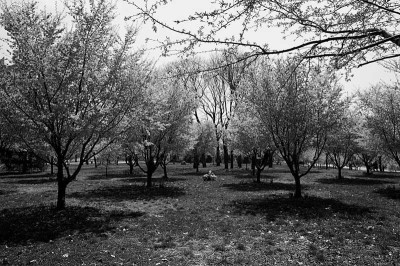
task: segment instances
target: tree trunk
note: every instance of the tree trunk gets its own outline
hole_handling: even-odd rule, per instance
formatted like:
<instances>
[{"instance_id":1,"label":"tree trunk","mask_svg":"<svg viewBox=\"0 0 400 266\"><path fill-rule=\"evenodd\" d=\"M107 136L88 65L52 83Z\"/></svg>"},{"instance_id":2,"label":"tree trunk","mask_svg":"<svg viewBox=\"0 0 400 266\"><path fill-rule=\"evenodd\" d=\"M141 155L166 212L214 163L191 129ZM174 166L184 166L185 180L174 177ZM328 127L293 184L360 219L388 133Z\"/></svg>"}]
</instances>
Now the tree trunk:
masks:
<instances>
[{"instance_id":1,"label":"tree trunk","mask_svg":"<svg viewBox=\"0 0 400 266\"><path fill-rule=\"evenodd\" d=\"M220 166L221 162L220 149L219 144L216 149L216 166Z\"/></svg>"},{"instance_id":2,"label":"tree trunk","mask_svg":"<svg viewBox=\"0 0 400 266\"><path fill-rule=\"evenodd\" d=\"M57 206L57 210L61 210L65 209L66 205L65 197L66 195L66 187L67 187L66 183L62 181L58 181L58 189Z\"/></svg>"},{"instance_id":3,"label":"tree trunk","mask_svg":"<svg viewBox=\"0 0 400 266\"><path fill-rule=\"evenodd\" d=\"M379 156L378 159L378 164L379 170L380 172L384 172L384 167L382 163L382 156Z\"/></svg>"},{"instance_id":4,"label":"tree trunk","mask_svg":"<svg viewBox=\"0 0 400 266\"><path fill-rule=\"evenodd\" d=\"M338 179L342 179L343 178L342 173L342 167L338 167Z\"/></svg>"},{"instance_id":5,"label":"tree trunk","mask_svg":"<svg viewBox=\"0 0 400 266\"><path fill-rule=\"evenodd\" d=\"M225 169L229 169L229 155L228 148L226 144L223 144L224 161L224 167Z\"/></svg>"},{"instance_id":6,"label":"tree trunk","mask_svg":"<svg viewBox=\"0 0 400 266\"><path fill-rule=\"evenodd\" d=\"M252 171L252 175L254 178L255 174L255 168L256 160L256 156L254 153L252 156L251 167Z\"/></svg>"},{"instance_id":7,"label":"tree trunk","mask_svg":"<svg viewBox=\"0 0 400 266\"><path fill-rule=\"evenodd\" d=\"M57 173L58 189L57 206L57 210L61 210L65 209L66 204L65 201L66 191L67 183L64 179L63 168L62 159L58 158L57 161Z\"/></svg>"},{"instance_id":8,"label":"tree trunk","mask_svg":"<svg viewBox=\"0 0 400 266\"><path fill-rule=\"evenodd\" d=\"M371 173L370 168L371 168L369 164L367 163L365 163L366 170L366 174L369 175Z\"/></svg>"},{"instance_id":9,"label":"tree trunk","mask_svg":"<svg viewBox=\"0 0 400 266\"><path fill-rule=\"evenodd\" d=\"M51 175L55 174L54 173L54 159L52 156L50 161L51 169Z\"/></svg>"},{"instance_id":10,"label":"tree trunk","mask_svg":"<svg viewBox=\"0 0 400 266\"><path fill-rule=\"evenodd\" d=\"M24 173L24 174L28 172L28 160L27 158L28 154L24 152L22 152L22 162L23 160L22 167L22 173Z\"/></svg>"},{"instance_id":11,"label":"tree trunk","mask_svg":"<svg viewBox=\"0 0 400 266\"><path fill-rule=\"evenodd\" d=\"M324 154L326 155L325 164L326 169L328 169L329 168L328 163L328 153Z\"/></svg>"},{"instance_id":12,"label":"tree trunk","mask_svg":"<svg viewBox=\"0 0 400 266\"><path fill-rule=\"evenodd\" d=\"M259 168L257 168L256 177L257 178L256 181L257 183L261 183L261 171L263 171Z\"/></svg>"},{"instance_id":13,"label":"tree trunk","mask_svg":"<svg viewBox=\"0 0 400 266\"><path fill-rule=\"evenodd\" d=\"M129 164L129 171L130 175L133 175L133 170L134 166L132 161L130 161Z\"/></svg>"},{"instance_id":14,"label":"tree trunk","mask_svg":"<svg viewBox=\"0 0 400 266\"><path fill-rule=\"evenodd\" d=\"M231 150L230 157L230 168L233 169L234 159L233 150Z\"/></svg>"},{"instance_id":15,"label":"tree trunk","mask_svg":"<svg viewBox=\"0 0 400 266\"><path fill-rule=\"evenodd\" d=\"M195 148L194 153L193 166L194 170L195 168L197 173L200 170L198 170L200 162L200 157L199 159L197 148Z\"/></svg>"},{"instance_id":16,"label":"tree trunk","mask_svg":"<svg viewBox=\"0 0 400 266\"><path fill-rule=\"evenodd\" d=\"M238 168L242 168L242 156L240 153L237 158L237 160Z\"/></svg>"},{"instance_id":17,"label":"tree trunk","mask_svg":"<svg viewBox=\"0 0 400 266\"><path fill-rule=\"evenodd\" d=\"M95 168L97 168L97 162L95 154L93 157L95 165Z\"/></svg>"},{"instance_id":18,"label":"tree trunk","mask_svg":"<svg viewBox=\"0 0 400 266\"><path fill-rule=\"evenodd\" d=\"M163 178L167 180L168 179L167 170L167 165L164 163L162 166L164 174Z\"/></svg>"},{"instance_id":19,"label":"tree trunk","mask_svg":"<svg viewBox=\"0 0 400 266\"><path fill-rule=\"evenodd\" d=\"M300 198L302 197L301 192L301 188L300 177L298 176L294 176L295 180L295 189L294 198Z\"/></svg>"},{"instance_id":20,"label":"tree trunk","mask_svg":"<svg viewBox=\"0 0 400 266\"><path fill-rule=\"evenodd\" d=\"M205 168L207 167L206 158L206 157L205 153L202 153L201 158L202 167Z\"/></svg>"},{"instance_id":21,"label":"tree trunk","mask_svg":"<svg viewBox=\"0 0 400 266\"><path fill-rule=\"evenodd\" d=\"M148 168L147 171L147 181L146 185L148 188L152 187L152 176L153 172L152 170Z\"/></svg>"}]
</instances>

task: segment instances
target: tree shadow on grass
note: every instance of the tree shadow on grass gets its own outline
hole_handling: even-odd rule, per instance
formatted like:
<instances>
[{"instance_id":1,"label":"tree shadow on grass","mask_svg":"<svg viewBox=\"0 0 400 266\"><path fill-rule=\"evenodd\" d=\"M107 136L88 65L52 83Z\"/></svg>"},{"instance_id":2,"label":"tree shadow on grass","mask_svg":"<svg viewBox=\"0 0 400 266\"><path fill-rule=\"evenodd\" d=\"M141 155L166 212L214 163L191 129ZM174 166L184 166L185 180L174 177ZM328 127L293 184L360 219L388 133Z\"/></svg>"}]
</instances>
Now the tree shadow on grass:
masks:
<instances>
[{"instance_id":1,"label":"tree shadow on grass","mask_svg":"<svg viewBox=\"0 0 400 266\"><path fill-rule=\"evenodd\" d=\"M138 173L134 172L133 174L129 174L129 172L127 173L109 173L106 175L105 173L101 174L91 175L87 176L86 180L101 180L118 179L131 178L140 177L144 177L146 176L142 173Z\"/></svg>"},{"instance_id":2,"label":"tree shadow on grass","mask_svg":"<svg viewBox=\"0 0 400 266\"><path fill-rule=\"evenodd\" d=\"M320 178L322 179L318 179L315 181L324 184L328 184L347 185L377 185L388 184L392 184L393 182L382 180L369 179L361 178L344 178L340 179L334 178Z\"/></svg>"},{"instance_id":3,"label":"tree shadow on grass","mask_svg":"<svg viewBox=\"0 0 400 266\"><path fill-rule=\"evenodd\" d=\"M157 177L159 178L152 178L153 183L157 185L164 183L164 184L168 183L172 183L176 182L185 181L187 180L187 178L169 177L168 179L164 179L161 177ZM147 178L145 177L137 177L133 178L129 178L121 180L121 181L125 182L134 183L144 184L147 182Z\"/></svg>"},{"instance_id":4,"label":"tree shadow on grass","mask_svg":"<svg viewBox=\"0 0 400 266\"><path fill-rule=\"evenodd\" d=\"M222 187L225 187L231 190L238 191L266 191L281 190L294 191L295 189L295 184L272 182L274 183L266 182L268 183L263 182L259 183L255 182L243 182L239 183L223 184ZM304 185L302 185L302 189L306 189Z\"/></svg>"},{"instance_id":5,"label":"tree shadow on grass","mask_svg":"<svg viewBox=\"0 0 400 266\"><path fill-rule=\"evenodd\" d=\"M57 181L56 179L42 178L38 179L27 179L19 180L12 183L22 184L26 184L31 185L39 184L56 183Z\"/></svg>"},{"instance_id":6,"label":"tree shadow on grass","mask_svg":"<svg viewBox=\"0 0 400 266\"><path fill-rule=\"evenodd\" d=\"M271 198L258 198L246 200L240 200L231 202L227 207L231 209L233 214L246 215L264 215L268 220L273 221L279 218L286 218L291 217L296 218L301 218L307 220L318 218L327 218L331 217L335 214L339 214L343 216L347 219L357 219L371 213L370 209L365 207L343 203L337 200L317 197L310 197L298 199L280 196L276 196Z\"/></svg>"},{"instance_id":7,"label":"tree shadow on grass","mask_svg":"<svg viewBox=\"0 0 400 266\"><path fill-rule=\"evenodd\" d=\"M0 196L3 195L7 195L12 194L18 192L15 190L0 190ZM1 231L1 227L0 229Z\"/></svg>"},{"instance_id":8,"label":"tree shadow on grass","mask_svg":"<svg viewBox=\"0 0 400 266\"><path fill-rule=\"evenodd\" d=\"M247 173L237 174L233 176L237 179L255 179L257 178L250 173L252 172L245 172ZM266 179L266 180L270 180L280 178L275 176L269 175L266 173L261 173L261 180Z\"/></svg>"},{"instance_id":9,"label":"tree shadow on grass","mask_svg":"<svg viewBox=\"0 0 400 266\"><path fill-rule=\"evenodd\" d=\"M53 174L41 172L37 172L39 173L30 173L26 174L18 173L0 173L0 179L6 179L4 178L11 179L18 179L37 178L46 178L48 179L56 176Z\"/></svg>"},{"instance_id":10,"label":"tree shadow on grass","mask_svg":"<svg viewBox=\"0 0 400 266\"><path fill-rule=\"evenodd\" d=\"M400 188L396 188L395 186L387 186L389 187L379 189L374 192L377 193L387 198L391 199L400 200Z\"/></svg>"},{"instance_id":11,"label":"tree shadow on grass","mask_svg":"<svg viewBox=\"0 0 400 266\"><path fill-rule=\"evenodd\" d=\"M368 174L365 172L357 172L349 174L351 177L360 178L365 178L370 179L374 178L381 179L400 179L400 173L396 172L375 172Z\"/></svg>"},{"instance_id":12,"label":"tree shadow on grass","mask_svg":"<svg viewBox=\"0 0 400 266\"><path fill-rule=\"evenodd\" d=\"M181 176L203 176L203 175L208 173L209 170L205 171L207 170L199 170L199 172L197 172L194 170L192 171L187 171L186 173L186 171L179 174ZM205 167L204 169L206 169Z\"/></svg>"},{"instance_id":13,"label":"tree shadow on grass","mask_svg":"<svg viewBox=\"0 0 400 266\"><path fill-rule=\"evenodd\" d=\"M150 188L140 185L133 184L135 185L123 186L116 187L114 186L108 187L104 187L99 189L82 192L76 192L71 194L72 197L81 199L90 200L94 200L103 199L117 201L134 200L150 200L164 198L174 198L179 197L185 195L183 188L171 186L166 186L162 187L156 186Z\"/></svg>"},{"instance_id":14,"label":"tree shadow on grass","mask_svg":"<svg viewBox=\"0 0 400 266\"><path fill-rule=\"evenodd\" d=\"M56 211L53 207L45 206L40 206L32 207L27 207L11 209L7 209L0 211L0 244L26 244L34 242L45 242L70 235L78 234L92 233L99 234L114 230L113 222L121 220L125 218L136 218L144 214L139 212L126 212L120 211L102 212L98 209L90 207L68 207L62 211Z\"/></svg>"}]
</instances>

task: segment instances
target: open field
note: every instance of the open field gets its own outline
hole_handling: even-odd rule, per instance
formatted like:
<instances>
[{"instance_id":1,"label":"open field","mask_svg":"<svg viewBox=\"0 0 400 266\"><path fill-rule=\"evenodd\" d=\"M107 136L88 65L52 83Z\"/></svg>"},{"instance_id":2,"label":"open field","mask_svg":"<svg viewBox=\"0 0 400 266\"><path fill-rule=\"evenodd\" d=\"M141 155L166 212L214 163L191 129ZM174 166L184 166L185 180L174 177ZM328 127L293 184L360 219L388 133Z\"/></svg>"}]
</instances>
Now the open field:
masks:
<instances>
[{"instance_id":1,"label":"open field","mask_svg":"<svg viewBox=\"0 0 400 266\"><path fill-rule=\"evenodd\" d=\"M161 171L155 174L154 188L148 189L144 186L146 178L137 172L134 177L126 175L127 165L122 165L110 167L106 178L104 168L94 169L92 165L86 166L77 180L67 187L67 210L59 212L54 211L57 185L51 176L40 174L24 176L0 176L0 265L208 265L400 265L400 174L388 173L367 177L360 171L344 172L346 179L342 181L335 180L336 170L315 169L310 175L302 179L304 199L294 200L289 196L294 190L294 182L289 172L281 166L265 170L261 184L254 183L247 170L237 169L227 171L214 167L201 169L198 175L190 165L170 165L169 182L161 183L157 178L162 175ZM218 177L216 181L203 182L202 175L212 168Z\"/></svg>"}]
</instances>

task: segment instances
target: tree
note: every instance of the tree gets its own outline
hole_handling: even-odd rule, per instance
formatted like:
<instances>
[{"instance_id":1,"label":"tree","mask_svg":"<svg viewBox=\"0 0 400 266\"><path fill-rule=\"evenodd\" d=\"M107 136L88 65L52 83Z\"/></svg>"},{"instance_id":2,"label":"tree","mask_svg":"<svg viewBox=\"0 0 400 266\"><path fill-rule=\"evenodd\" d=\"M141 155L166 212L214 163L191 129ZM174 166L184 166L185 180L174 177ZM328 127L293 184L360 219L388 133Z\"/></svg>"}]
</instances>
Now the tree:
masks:
<instances>
[{"instance_id":1,"label":"tree","mask_svg":"<svg viewBox=\"0 0 400 266\"><path fill-rule=\"evenodd\" d=\"M166 72L169 69L161 69L153 74L151 82L144 92L141 105L141 110L137 117L135 116L130 128L124 141L133 144L135 153L136 163L139 167L147 176L147 187L151 187L153 174L159 166L163 164L164 172L164 176L167 177L166 169L167 159L172 152L184 149L187 142L187 133L191 122L192 106L193 101L191 96L184 91L182 87L173 80L167 78ZM144 159L145 168L139 163L139 159Z\"/></svg>"},{"instance_id":2,"label":"tree","mask_svg":"<svg viewBox=\"0 0 400 266\"><path fill-rule=\"evenodd\" d=\"M98 153L98 160L99 160L101 164L105 165L105 169L106 171L105 175L107 178L108 174L108 168L110 164L114 161L118 162L118 157L121 150L121 148L118 142L109 143L109 141L105 139L104 144L107 148L104 148L100 145L99 144L101 152Z\"/></svg>"},{"instance_id":3,"label":"tree","mask_svg":"<svg viewBox=\"0 0 400 266\"><path fill-rule=\"evenodd\" d=\"M364 127L363 131L360 131L358 135L357 142L357 147L356 154L359 159L364 165L366 169L366 174L368 175L372 173L374 163L382 152L381 151L381 146L379 142L376 137L372 135L370 129Z\"/></svg>"},{"instance_id":4,"label":"tree","mask_svg":"<svg viewBox=\"0 0 400 266\"><path fill-rule=\"evenodd\" d=\"M357 141L358 136L355 131L354 123L350 117L343 117L338 124L330 133L327 140L325 150L328 156L338 170L338 174L337 178L342 180L342 170L351 160L353 156L357 150Z\"/></svg>"},{"instance_id":5,"label":"tree","mask_svg":"<svg viewBox=\"0 0 400 266\"><path fill-rule=\"evenodd\" d=\"M294 195L296 198L301 197L301 189L300 178L309 173L324 149L328 134L336 126L343 105L340 99L341 93L341 88L337 83L335 75L328 69L324 69L317 65L301 63L295 58L288 58L276 61L262 61L249 71L248 84L247 88L251 91L250 99L260 119L270 135L276 148L286 163L295 181L296 187ZM299 168L305 152L312 154L309 165L303 169Z\"/></svg>"},{"instance_id":6,"label":"tree","mask_svg":"<svg viewBox=\"0 0 400 266\"><path fill-rule=\"evenodd\" d=\"M385 151L400 166L400 129L399 131L400 123L400 97L399 84L392 85L382 84L372 87L368 90L360 94L360 103L365 113L365 118L366 126L374 143L379 145L383 151ZM371 157L375 157L378 155L370 156Z\"/></svg>"},{"instance_id":7,"label":"tree","mask_svg":"<svg viewBox=\"0 0 400 266\"><path fill-rule=\"evenodd\" d=\"M72 18L71 31L62 26L62 14L49 14L44 11L39 11L36 3L24 2L19 5L3 6L1 24L8 33L12 59L7 71L7 75L0 86L9 108L2 115L27 146L36 151L38 145L47 145L56 158L58 190L57 209L65 209L65 196L67 185L77 178L84 162L90 159L100 143L105 140L111 141L123 131L122 125L126 115L134 105L136 93L141 87L143 78L140 77L140 52L132 53L131 49L136 33L135 29L129 29L123 39L119 37L112 26L113 15L113 7L103 0L94 1L73 1L66 5L68 13ZM80 156L76 169L71 170L67 162L76 154Z\"/></svg>"},{"instance_id":8,"label":"tree","mask_svg":"<svg viewBox=\"0 0 400 266\"><path fill-rule=\"evenodd\" d=\"M234 118L236 104L240 100L239 87L248 63L244 61L235 64L237 55L237 49L226 50L221 53L217 54L209 60L205 62L194 60L190 62L193 66L189 69L196 70L183 76L186 80L188 76L196 75L198 77L191 77L186 84L187 88L196 93L199 104L200 110L205 116L210 121L214 124L216 140L216 163L218 167L221 161L220 154L220 142L222 141L224 165L227 170L229 167L229 151L228 146L230 121ZM210 71L202 71L202 68L206 68ZM199 123L198 116L196 116Z\"/></svg>"},{"instance_id":9,"label":"tree","mask_svg":"<svg viewBox=\"0 0 400 266\"><path fill-rule=\"evenodd\" d=\"M201 155L200 156L199 162L201 162L203 167L206 167L206 161L207 155L214 153L215 148L214 143L216 142L215 137L214 128L214 124L210 122L204 121L206 122L195 124L192 130L193 139L195 139L194 152L195 156ZM194 167L198 170L198 165Z\"/></svg>"},{"instance_id":10,"label":"tree","mask_svg":"<svg viewBox=\"0 0 400 266\"><path fill-rule=\"evenodd\" d=\"M237 113L232 123L232 129L235 141L233 147L238 151L252 158L252 164L253 176L256 176L257 183L261 182L261 173L265 168L267 166L272 167L272 158L275 148L271 136L258 116L252 105L247 102L242 102L238 108Z\"/></svg>"},{"instance_id":11,"label":"tree","mask_svg":"<svg viewBox=\"0 0 400 266\"><path fill-rule=\"evenodd\" d=\"M246 57L287 53L294 51L302 52L303 56L309 58L328 57L333 59L334 66L338 68L347 65L361 65L390 58L399 57L400 35L396 32L400 14L398 1L379 0L375 1L363 0L356 1L352 0L311 0L307 1L275 0L270 1L260 0L245 1L239 0L228 1L220 0L207 3L212 6L207 10L188 15L186 19L175 19L170 22L162 21L157 18L157 11L164 5L168 5L169 1L156 0L152 1L147 0L145 6L140 6L137 1L125 0L137 8L139 16L143 16L145 20L153 23L153 28L163 27L181 35L181 39L173 40L167 38L162 44L164 49L168 49L174 44L185 45L181 51L190 51L199 44L211 44L235 46L240 46L247 49ZM249 31L257 31L268 37L273 26L281 29L284 37L296 37L297 43L286 48L271 49L266 42L254 42ZM187 30L192 28L199 30Z\"/></svg>"}]
</instances>

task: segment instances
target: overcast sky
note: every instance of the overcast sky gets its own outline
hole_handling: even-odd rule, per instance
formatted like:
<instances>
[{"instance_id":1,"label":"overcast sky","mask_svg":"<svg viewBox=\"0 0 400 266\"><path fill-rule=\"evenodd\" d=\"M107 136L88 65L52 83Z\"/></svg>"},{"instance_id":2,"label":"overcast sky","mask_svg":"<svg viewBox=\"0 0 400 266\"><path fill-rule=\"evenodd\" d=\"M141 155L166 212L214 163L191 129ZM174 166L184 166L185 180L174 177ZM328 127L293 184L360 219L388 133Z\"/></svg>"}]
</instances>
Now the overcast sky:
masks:
<instances>
[{"instance_id":1,"label":"overcast sky","mask_svg":"<svg viewBox=\"0 0 400 266\"><path fill-rule=\"evenodd\" d=\"M382 81L394 80L394 75L379 65L375 63L353 70L354 77L348 82L343 81L346 90L350 92L354 92L358 89L362 89ZM170 23L174 20L186 18L189 15L196 11L206 10L208 6L206 0L173 0L171 4L165 8L159 9L158 18L163 21ZM293 40L283 40L278 29L267 29L262 32L251 33L250 37L255 39L259 43L268 43L271 48L283 48L293 45ZM176 34L158 27L157 33L154 33L149 25L143 25L138 37L138 42L139 46L148 48L156 46L154 42L146 42L146 38L153 39L159 39L163 40L165 36L169 36L173 38ZM122 0L118 0L117 5L117 11L118 17L116 22L123 31L125 22L123 18L134 13L136 9ZM38 0L40 6L45 7L48 11L53 11L57 8L60 12L63 8L62 0ZM162 53L158 50L152 50L148 55L156 60ZM4 46L0 46L0 57L5 56ZM5 37L5 31L0 28L0 37ZM158 62L164 62L170 59L161 58ZM6 0L12 2L17 0ZM257 38L261 38L259 42ZM139 2L139 0L133 0Z\"/></svg>"}]
</instances>

